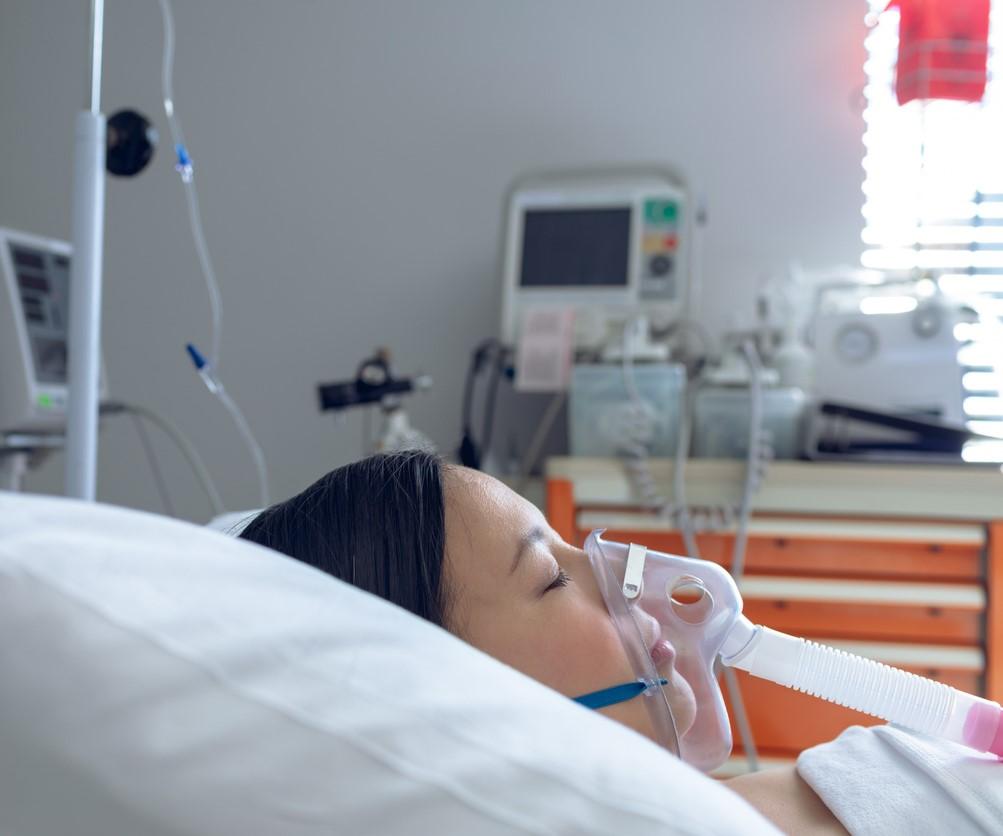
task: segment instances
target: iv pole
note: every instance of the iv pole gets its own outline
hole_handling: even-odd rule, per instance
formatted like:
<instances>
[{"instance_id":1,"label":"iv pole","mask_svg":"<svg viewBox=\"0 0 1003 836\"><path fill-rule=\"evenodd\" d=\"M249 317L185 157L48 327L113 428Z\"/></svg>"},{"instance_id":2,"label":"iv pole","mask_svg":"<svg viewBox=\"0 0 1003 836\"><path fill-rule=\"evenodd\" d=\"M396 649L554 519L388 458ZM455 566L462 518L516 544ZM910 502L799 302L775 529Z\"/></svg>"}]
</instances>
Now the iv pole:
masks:
<instances>
[{"instance_id":1,"label":"iv pole","mask_svg":"<svg viewBox=\"0 0 1003 836\"><path fill-rule=\"evenodd\" d=\"M71 264L68 364L69 389L65 459L65 492L67 496L91 501L95 499L100 361L101 299L105 194L106 120L100 109L104 10L104 0L91 0L89 52L90 76L89 109L81 111L76 117L72 203L72 231L73 253Z\"/></svg>"}]
</instances>

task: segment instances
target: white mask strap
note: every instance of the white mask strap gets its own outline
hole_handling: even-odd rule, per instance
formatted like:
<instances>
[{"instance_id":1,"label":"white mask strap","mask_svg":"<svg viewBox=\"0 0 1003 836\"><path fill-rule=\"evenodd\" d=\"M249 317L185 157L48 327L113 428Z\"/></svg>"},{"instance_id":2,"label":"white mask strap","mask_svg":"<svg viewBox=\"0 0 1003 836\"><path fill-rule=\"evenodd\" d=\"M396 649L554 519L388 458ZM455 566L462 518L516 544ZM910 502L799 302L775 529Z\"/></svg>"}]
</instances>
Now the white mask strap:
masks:
<instances>
[{"instance_id":1,"label":"white mask strap","mask_svg":"<svg viewBox=\"0 0 1003 836\"><path fill-rule=\"evenodd\" d=\"M643 573L647 550L645 546L632 543L629 546L622 589L624 597L628 600L634 600L641 594L643 583Z\"/></svg>"}]
</instances>

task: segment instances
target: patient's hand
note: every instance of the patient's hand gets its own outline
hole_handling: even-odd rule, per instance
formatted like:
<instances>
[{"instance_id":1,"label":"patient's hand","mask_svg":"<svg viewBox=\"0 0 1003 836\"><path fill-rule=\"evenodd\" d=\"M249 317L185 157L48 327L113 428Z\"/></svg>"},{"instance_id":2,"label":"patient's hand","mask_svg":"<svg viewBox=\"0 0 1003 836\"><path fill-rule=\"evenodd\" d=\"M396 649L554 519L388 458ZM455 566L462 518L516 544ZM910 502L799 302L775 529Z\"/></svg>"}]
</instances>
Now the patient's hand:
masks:
<instances>
[{"instance_id":1,"label":"patient's hand","mask_svg":"<svg viewBox=\"0 0 1003 836\"><path fill-rule=\"evenodd\" d=\"M848 834L845 829L812 789L798 774L795 767L791 766L770 769L737 777L724 782L728 787L741 796L785 833L794 834Z\"/></svg>"}]
</instances>

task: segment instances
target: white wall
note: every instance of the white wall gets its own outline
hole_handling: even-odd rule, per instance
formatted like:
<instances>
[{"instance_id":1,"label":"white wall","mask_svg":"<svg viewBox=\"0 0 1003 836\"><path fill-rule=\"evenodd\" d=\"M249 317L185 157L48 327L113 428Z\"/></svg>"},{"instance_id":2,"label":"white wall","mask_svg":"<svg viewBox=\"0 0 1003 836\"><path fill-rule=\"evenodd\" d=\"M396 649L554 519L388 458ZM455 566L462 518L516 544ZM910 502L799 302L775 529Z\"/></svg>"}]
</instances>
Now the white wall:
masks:
<instances>
[{"instance_id":1,"label":"white wall","mask_svg":"<svg viewBox=\"0 0 1003 836\"><path fill-rule=\"evenodd\" d=\"M403 372L425 370L436 379L432 393L413 401L413 419L447 449L458 440L461 383L470 347L497 328L498 289L495 274L502 195L512 176L531 167L661 160L680 165L706 194L711 214L700 315L715 330L749 300L763 276L795 258L811 266L856 260L859 252L863 3L822 0L423 0L174 0L178 32L176 99L196 165L206 228L225 298L223 374L266 448L276 496L285 496L360 453L361 417L354 414L341 425L316 410L314 383L352 375L357 361L375 345L390 345ZM253 505L255 492L251 465L230 423L187 364L183 344L208 340L208 309L184 214L182 194L165 145L141 178L108 182L104 350L114 396L155 406L183 427L205 453L230 507ZM85 0L0 0L0 225L68 238L72 121L84 100ZM131 105L151 116L166 138L159 91L161 29L156 0L107 0L105 112ZM159 505L131 425L119 418L105 425L98 494L108 501L157 509ZM168 445L157 445L181 514L200 520L207 512L196 484ZM58 491L61 463L54 459L30 480L33 489Z\"/></svg>"}]
</instances>

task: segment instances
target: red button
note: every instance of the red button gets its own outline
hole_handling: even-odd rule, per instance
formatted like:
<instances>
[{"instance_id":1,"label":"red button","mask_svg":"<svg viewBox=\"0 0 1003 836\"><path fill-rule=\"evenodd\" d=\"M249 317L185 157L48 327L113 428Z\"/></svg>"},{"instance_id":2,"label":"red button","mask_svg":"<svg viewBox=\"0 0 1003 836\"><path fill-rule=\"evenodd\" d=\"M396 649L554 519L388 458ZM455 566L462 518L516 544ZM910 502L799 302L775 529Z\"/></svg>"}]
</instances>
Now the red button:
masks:
<instances>
[{"instance_id":1,"label":"red button","mask_svg":"<svg viewBox=\"0 0 1003 836\"><path fill-rule=\"evenodd\" d=\"M669 250L674 250L677 248L678 242L677 236L673 235L667 235L664 239L664 247Z\"/></svg>"}]
</instances>

